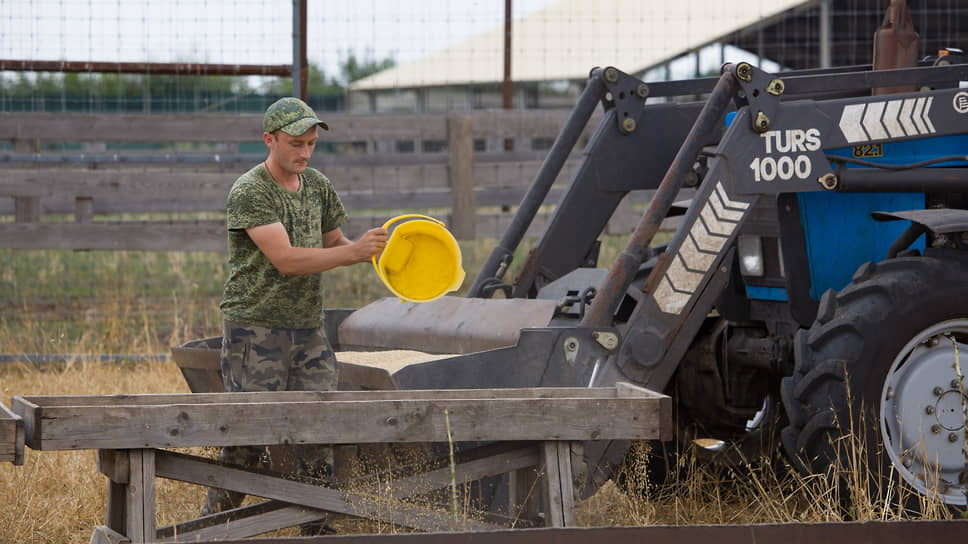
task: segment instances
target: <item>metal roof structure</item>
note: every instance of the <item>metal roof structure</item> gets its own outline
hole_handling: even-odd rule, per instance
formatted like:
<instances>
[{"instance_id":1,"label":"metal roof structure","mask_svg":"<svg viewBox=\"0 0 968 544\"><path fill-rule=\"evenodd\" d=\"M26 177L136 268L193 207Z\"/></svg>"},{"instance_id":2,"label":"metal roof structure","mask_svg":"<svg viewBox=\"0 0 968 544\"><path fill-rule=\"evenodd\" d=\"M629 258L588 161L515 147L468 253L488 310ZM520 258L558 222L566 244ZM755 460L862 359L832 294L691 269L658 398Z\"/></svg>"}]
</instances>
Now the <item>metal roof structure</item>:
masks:
<instances>
[{"instance_id":1,"label":"metal roof structure","mask_svg":"<svg viewBox=\"0 0 968 544\"><path fill-rule=\"evenodd\" d=\"M591 67L611 65L629 73L639 73L728 37L768 25L792 10L817 4L815 0L678 0L672 1L640 0L563 0L512 22L512 79L516 82L560 80L585 80ZM503 76L503 25L472 37L448 49L436 52L415 61L391 68L354 82L350 87L353 91L499 83Z\"/></svg>"}]
</instances>

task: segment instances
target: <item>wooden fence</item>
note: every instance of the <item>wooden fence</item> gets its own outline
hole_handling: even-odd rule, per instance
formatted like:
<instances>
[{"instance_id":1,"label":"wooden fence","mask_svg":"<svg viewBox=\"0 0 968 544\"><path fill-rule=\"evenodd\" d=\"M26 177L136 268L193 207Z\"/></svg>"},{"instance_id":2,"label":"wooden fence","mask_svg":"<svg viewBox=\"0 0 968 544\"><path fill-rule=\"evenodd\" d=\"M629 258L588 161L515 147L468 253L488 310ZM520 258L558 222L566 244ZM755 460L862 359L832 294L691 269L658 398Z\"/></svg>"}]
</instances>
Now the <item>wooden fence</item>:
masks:
<instances>
[{"instance_id":1,"label":"wooden fence","mask_svg":"<svg viewBox=\"0 0 968 544\"><path fill-rule=\"evenodd\" d=\"M261 114L227 115L204 114L162 115L0 114L0 142L8 142L6 152L0 148L0 248L176 250L225 251L226 239L223 216L225 196L237 176L264 158L265 152L261 139ZM503 232L570 112L554 110L500 110L458 114L358 115L326 114L331 131L323 132L311 165L326 172L338 190L352 218L344 230L351 238L399 213L422 209L444 220L458 238L497 237ZM581 150L601 118L600 112L592 119L545 202L555 204L580 163ZM628 206L622 206L606 232L629 233L637 219ZM543 209L532 226L532 234L540 233L549 213Z\"/></svg>"}]
</instances>

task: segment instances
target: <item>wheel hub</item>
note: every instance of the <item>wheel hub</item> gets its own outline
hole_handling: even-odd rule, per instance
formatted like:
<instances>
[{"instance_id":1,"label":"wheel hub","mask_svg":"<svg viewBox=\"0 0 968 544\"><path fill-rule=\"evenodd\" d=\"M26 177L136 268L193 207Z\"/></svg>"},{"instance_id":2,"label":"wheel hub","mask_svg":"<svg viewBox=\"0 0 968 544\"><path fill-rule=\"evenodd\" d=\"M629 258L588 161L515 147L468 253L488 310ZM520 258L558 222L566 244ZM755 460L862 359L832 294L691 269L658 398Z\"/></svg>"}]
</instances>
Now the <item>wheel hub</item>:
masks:
<instances>
[{"instance_id":1,"label":"wheel hub","mask_svg":"<svg viewBox=\"0 0 968 544\"><path fill-rule=\"evenodd\" d=\"M968 330L968 320L954 320L938 324L921 332L900 351L887 375L881 397L880 428L885 445L894 465L907 483L923 494L941 499L948 504L965 505L968 489L965 479L968 456L965 451L966 407L968 400L955 366L956 359L963 373L968 367Z\"/></svg>"},{"instance_id":2,"label":"wheel hub","mask_svg":"<svg viewBox=\"0 0 968 544\"><path fill-rule=\"evenodd\" d=\"M963 431L965 426L964 415L962 409L963 404L966 400L960 390L948 390L942 394L936 405L935 412L939 424L944 430L958 432Z\"/></svg>"}]
</instances>

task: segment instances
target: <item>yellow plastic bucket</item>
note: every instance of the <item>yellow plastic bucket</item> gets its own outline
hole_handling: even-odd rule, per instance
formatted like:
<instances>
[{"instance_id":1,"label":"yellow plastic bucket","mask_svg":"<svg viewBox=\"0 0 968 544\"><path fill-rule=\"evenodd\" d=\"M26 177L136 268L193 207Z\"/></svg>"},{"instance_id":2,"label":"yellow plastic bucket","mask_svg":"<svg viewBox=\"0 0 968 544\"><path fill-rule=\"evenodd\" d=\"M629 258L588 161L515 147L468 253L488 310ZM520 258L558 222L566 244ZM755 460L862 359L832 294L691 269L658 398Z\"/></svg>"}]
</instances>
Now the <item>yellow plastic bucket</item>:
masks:
<instances>
[{"instance_id":1,"label":"yellow plastic bucket","mask_svg":"<svg viewBox=\"0 0 968 544\"><path fill-rule=\"evenodd\" d=\"M452 234L445 227L442 221L416 213L392 218L383 225L384 229L390 230L390 226L401 221L408 220L397 225L390 232L385 249L378 259L374 255L373 263L379 277L392 293L403 301L418 302L429 302L459 288L465 277L460 248Z\"/></svg>"}]
</instances>

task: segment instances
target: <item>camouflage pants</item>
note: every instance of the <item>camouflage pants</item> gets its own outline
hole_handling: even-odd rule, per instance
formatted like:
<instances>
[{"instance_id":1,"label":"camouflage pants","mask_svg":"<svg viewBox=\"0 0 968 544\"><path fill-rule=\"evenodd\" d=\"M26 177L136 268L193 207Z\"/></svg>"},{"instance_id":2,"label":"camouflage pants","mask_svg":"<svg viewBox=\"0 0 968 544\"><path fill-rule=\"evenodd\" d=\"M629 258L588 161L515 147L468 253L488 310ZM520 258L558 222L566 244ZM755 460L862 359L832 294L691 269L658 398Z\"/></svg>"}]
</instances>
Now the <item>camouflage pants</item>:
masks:
<instances>
[{"instance_id":1,"label":"camouflage pants","mask_svg":"<svg viewBox=\"0 0 968 544\"><path fill-rule=\"evenodd\" d=\"M278 329L247 325L225 321L223 325L223 340L221 352L221 368L225 389L230 392L336 390L338 381L338 372L336 359L323 329ZM298 463L296 474L327 480L332 474L332 447L320 445L297 445L292 447ZM270 467L274 464L265 447L241 446L222 448L219 457L220 462L254 468ZM212 488L202 514L206 515L240 506L245 494Z\"/></svg>"}]
</instances>

